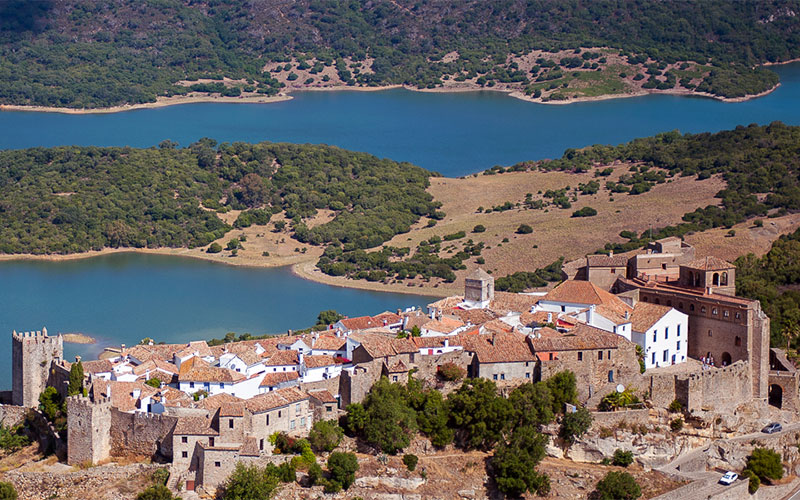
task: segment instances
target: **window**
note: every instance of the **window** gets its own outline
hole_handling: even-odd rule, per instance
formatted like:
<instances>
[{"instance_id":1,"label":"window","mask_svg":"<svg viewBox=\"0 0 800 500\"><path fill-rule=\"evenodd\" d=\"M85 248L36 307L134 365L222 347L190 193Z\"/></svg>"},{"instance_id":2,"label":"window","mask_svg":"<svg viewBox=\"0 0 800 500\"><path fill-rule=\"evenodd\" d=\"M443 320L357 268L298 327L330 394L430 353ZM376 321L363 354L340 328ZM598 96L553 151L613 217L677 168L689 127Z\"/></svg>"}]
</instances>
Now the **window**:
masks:
<instances>
[{"instance_id":1,"label":"window","mask_svg":"<svg viewBox=\"0 0 800 500\"><path fill-rule=\"evenodd\" d=\"M268 414L267 413L266 418L265 425L268 426L270 425L270 415Z\"/></svg>"},{"instance_id":2,"label":"window","mask_svg":"<svg viewBox=\"0 0 800 500\"><path fill-rule=\"evenodd\" d=\"M670 307L672 306L672 304L671 300L667 300L666 305Z\"/></svg>"},{"instance_id":3,"label":"window","mask_svg":"<svg viewBox=\"0 0 800 500\"><path fill-rule=\"evenodd\" d=\"M188 458L188 453L187 451L183 451L181 454L182 458Z\"/></svg>"},{"instance_id":4,"label":"window","mask_svg":"<svg viewBox=\"0 0 800 500\"><path fill-rule=\"evenodd\" d=\"M264 439L260 439L259 448L259 449L263 451L264 449Z\"/></svg>"},{"instance_id":5,"label":"window","mask_svg":"<svg viewBox=\"0 0 800 500\"><path fill-rule=\"evenodd\" d=\"M525 377L526 379L530 379L530 373L528 372L526 372Z\"/></svg>"},{"instance_id":6,"label":"window","mask_svg":"<svg viewBox=\"0 0 800 500\"><path fill-rule=\"evenodd\" d=\"M669 330L667 326L665 329L665 339L668 339L669 334Z\"/></svg>"},{"instance_id":7,"label":"window","mask_svg":"<svg viewBox=\"0 0 800 500\"><path fill-rule=\"evenodd\" d=\"M224 383L220 383L220 389L224 389L225 387L225 383L223 382Z\"/></svg>"},{"instance_id":8,"label":"window","mask_svg":"<svg viewBox=\"0 0 800 500\"><path fill-rule=\"evenodd\" d=\"M741 338L740 336L736 336L735 339L735 346L741 346Z\"/></svg>"},{"instance_id":9,"label":"window","mask_svg":"<svg viewBox=\"0 0 800 500\"><path fill-rule=\"evenodd\" d=\"M706 308L705 306L701 306L701 308L700 312L702 313L706 313Z\"/></svg>"},{"instance_id":10,"label":"window","mask_svg":"<svg viewBox=\"0 0 800 500\"><path fill-rule=\"evenodd\" d=\"M190 388L194 388L194 382L190 382L189 385Z\"/></svg>"},{"instance_id":11,"label":"window","mask_svg":"<svg viewBox=\"0 0 800 500\"><path fill-rule=\"evenodd\" d=\"M680 337L681 331L681 326L679 323L677 326L677 337Z\"/></svg>"},{"instance_id":12,"label":"window","mask_svg":"<svg viewBox=\"0 0 800 500\"><path fill-rule=\"evenodd\" d=\"M578 361L582 361L583 359L583 354L582 352L578 352L577 355L577 359Z\"/></svg>"},{"instance_id":13,"label":"window","mask_svg":"<svg viewBox=\"0 0 800 500\"><path fill-rule=\"evenodd\" d=\"M221 467L221 462L217 461L214 462L214 467L218 468Z\"/></svg>"},{"instance_id":14,"label":"window","mask_svg":"<svg viewBox=\"0 0 800 500\"><path fill-rule=\"evenodd\" d=\"M204 387L207 392L210 388L210 385L207 381L205 384L204 382Z\"/></svg>"},{"instance_id":15,"label":"window","mask_svg":"<svg viewBox=\"0 0 800 500\"><path fill-rule=\"evenodd\" d=\"M279 419L282 415L282 411L280 409L278 412L278 417Z\"/></svg>"},{"instance_id":16,"label":"window","mask_svg":"<svg viewBox=\"0 0 800 500\"><path fill-rule=\"evenodd\" d=\"M654 330L653 333L653 342L656 342L657 340L657 330Z\"/></svg>"},{"instance_id":17,"label":"window","mask_svg":"<svg viewBox=\"0 0 800 500\"><path fill-rule=\"evenodd\" d=\"M735 315L735 319L739 320L741 318L741 314L738 312L736 312Z\"/></svg>"},{"instance_id":18,"label":"window","mask_svg":"<svg viewBox=\"0 0 800 500\"><path fill-rule=\"evenodd\" d=\"M669 350L664 350L663 353L663 361L666 362L668 361L669 357Z\"/></svg>"},{"instance_id":19,"label":"window","mask_svg":"<svg viewBox=\"0 0 800 500\"><path fill-rule=\"evenodd\" d=\"M562 305L561 308L561 312L565 312L566 308L566 307Z\"/></svg>"},{"instance_id":20,"label":"window","mask_svg":"<svg viewBox=\"0 0 800 500\"><path fill-rule=\"evenodd\" d=\"M300 420L300 424L303 428L306 424L306 418L304 417L303 416Z\"/></svg>"},{"instance_id":21,"label":"window","mask_svg":"<svg viewBox=\"0 0 800 500\"><path fill-rule=\"evenodd\" d=\"M332 405L328 405L327 407L326 405L326 412L332 412Z\"/></svg>"},{"instance_id":22,"label":"window","mask_svg":"<svg viewBox=\"0 0 800 500\"><path fill-rule=\"evenodd\" d=\"M215 443L215 441L214 437L210 437L209 440L209 446L214 447Z\"/></svg>"},{"instance_id":23,"label":"window","mask_svg":"<svg viewBox=\"0 0 800 500\"><path fill-rule=\"evenodd\" d=\"M525 362L525 366L528 367L529 366L529 362Z\"/></svg>"},{"instance_id":24,"label":"window","mask_svg":"<svg viewBox=\"0 0 800 500\"><path fill-rule=\"evenodd\" d=\"M723 317L728 318L730 315L728 310L723 310Z\"/></svg>"},{"instance_id":25,"label":"window","mask_svg":"<svg viewBox=\"0 0 800 500\"><path fill-rule=\"evenodd\" d=\"M229 428L232 429L234 428L234 421L231 417L231 419L229 419Z\"/></svg>"},{"instance_id":26,"label":"window","mask_svg":"<svg viewBox=\"0 0 800 500\"><path fill-rule=\"evenodd\" d=\"M181 439L181 443L185 443L184 444L188 443L188 437L186 436L182 436Z\"/></svg>"},{"instance_id":27,"label":"window","mask_svg":"<svg viewBox=\"0 0 800 500\"><path fill-rule=\"evenodd\" d=\"M718 313L717 308L712 308L712 315L717 315Z\"/></svg>"},{"instance_id":28,"label":"window","mask_svg":"<svg viewBox=\"0 0 800 500\"><path fill-rule=\"evenodd\" d=\"M602 351L598 351L598 360L602 360L603 358L603 353Z\"/></svg>"},{"instance_id":29,"label":"window","mask_svg":"<svg viewBox=\"0 0 800 500\"><path fill-rule=\"evenodd\" d=\"M679 341L677 341L676 348L679 352L681 348L681 342Z\"/></svg>"},{"instance_id":30,"label":"window","mask_svg":"<svg viewBox=\"0 0 800 500\"><path fill-rule=\"evenodd\" d=\"M295 420L291 420L290 423L290 428L291 430L295 429L296 425L296 421Z\"/></svg>"},{"instance_id":31,"label":"window","mask_svg":"<svg viewBox=\"0 0 800 500\"><path fill-rule=\"evenodd\" d=\"M710 337L714 336L712 335L712 331L710 328L708 331L708 336Z\"/></svg>"},{"instance_id":32,"label":"window","mask_svg":"<svg viewBox=\"0 0 800 500\"><path fill-rule=\"evenodd\" d=\"M695 308L694 304L690 304L690 311L694 311L695 309Z\"/></svg>"},{"instance_id":33,"label":"window","mask_svg":"<svg viewBox=\"0 0 800 500\"><path fill-rule=\"evenodd\" d=\"M652 354L651 360L651 364L653 364L653 366L656 362L656 354L654 351Z\"/></svg>"},{"instance_id":34,"label":"window","mask_svg":"<svg viewBox=\"0 0 800 500\"><path fill-rule=\"evenodd\" d=\"M613 370L610 370L608 373L608 382L613 383L614 381L614 377Z\"/></svg>"},{"instance_id":35,"label":"window","mask_svg":"<svg viewBox=\"0 0 800 500\"><path fill-rule=\"evenodd\" d=\"M505 380L505 375L504 373L500 375L500 379L503 380Z\"/></svg>"},{"instance_id":36,"label":"window","mask_svg":"<svg viewBox=\"0 0 800 500\"><path fill-rule=\"evenodd\" d=\"M616 273L616 269L615 268L611 268L610 271L611 274L615 274Z\"/></svg>"},{"instance_id":37,"label":"window","mask_svg":"<svg viewBox=\"0 0 800 500\"><path fill-rule=\"evenodd\" d=\"M493 380L496 380L494 381L498 380L498 376L497 374L493 374Z\"/></svg>"},{"instance_id":38,"label":"window","mask_svg":"<svg viewBox=\"0 0 800 500\"><path fill-rule=\"evenodd\" d=\"M394 375L392 376L393 382L397 382L398 380L398 376L396 375Z\"/></svg>"},{"instance_id":39,"label":"window","mask_svg":"<svg viewBox=\"0 0 800 500\"><path fill-rule=\"evenodd\" d=\"M610 360L611 360L611 353L610 349L607 353L607 359Z\"/></svg>"},{"instance_id":40,"label":"window","mask_svg":"<svg viewBox=\"0 0 800 500\"><path fill-rule=\"evenodd\" d=\"M667 269L667 265L666 263L662 263L661 266L662 270L666 270Z\"/></svg>"},{"instance_id":41,"label":"window","mask_svg":"<svg viewBox=\"0 0 800 500\"><path fill-rule=\"evenodd\" d=\"M298 403L295 405L296 415L300 415L301 411L301 405L302 404Z\"/></svg>"},{"instance_id":42,"label":"window","mask_svg":"<svg viewBox=\"0 0 800 500\"><path fill-rule=\"evenodd\" d=\"M552 351L550 354L549 352L549 360L553 360L554 358Z\"/></svg>"}]
</instances>

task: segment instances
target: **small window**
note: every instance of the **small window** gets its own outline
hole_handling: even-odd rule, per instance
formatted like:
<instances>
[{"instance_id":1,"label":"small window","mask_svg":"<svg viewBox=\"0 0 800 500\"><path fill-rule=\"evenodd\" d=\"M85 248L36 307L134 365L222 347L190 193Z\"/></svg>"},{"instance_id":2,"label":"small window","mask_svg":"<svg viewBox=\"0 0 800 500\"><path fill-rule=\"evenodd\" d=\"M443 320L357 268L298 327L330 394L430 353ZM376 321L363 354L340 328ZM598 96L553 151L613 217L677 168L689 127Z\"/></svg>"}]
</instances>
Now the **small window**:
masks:
<instances>
[{"instance_id":1,"label":"small window","mask_svg":"<svg viewBox=\"0 0 800 500\"><path fill-rule=\"evenodd\" d=\"M549 354L549 360L551 360L551 362L554 358L554 356L552 352L550 353Z\"/></svg>"},{"instance_id":2,"label":"small window","mask_svg":"<svg viewBox=\"0 0 800 500\"><path fill-rule=\"evenodd\" d=\"M613 352L609 350L607 353L607 359L610 360L611 360L611 352Z\"/></svg>"},{"instance_id":3,"label":"small window","mask_svg":"<svg viewBox=\"0 0 800 500\"><path fill-rule=\"evenodd\" d=\"M305 417L301 417L300 421L300 425L303 426L307 425L306 424L306 419Z\"/></svg>"},{"instance_id":4,"label":"small window","mask_svg":"<svg viewBox=\"0 0 800 500\"><path fill-rule=\"evenodd\" d=\"M210 437L209 440L209 446L214 447L215 445L215 441L214 437Z\"/></svg>"},{"instance_id":5,"label":"small window","mask_svg":"<svg viewBox=\"0 0 800 500\"><path fill-rule=\"evenodd\" d=\"M190 382L189 385L190 388L194 388L194 382Z\"/></svg>"},{"instance_id":6,"label":"small window","mask_svg":"<svg viewBox=\"0 0 800 500\"><path fill-rule=\"evenodd\" d=\"M262 452L264 449L264 439L260 439L259 446L259 448Z\"/></svg>"},{"instance_id":7,"label":"small window","mask_svg":"<svg viewBox=\"0 0 800 500\"><path fill-rule=\"evenodd\" d=\"M500 375L500 379L503 380L505 380L505 375L504 373Z\"/></svg>"},{"instance_id":8,"label":"small window","mask_svg":"<svg viewBox=\"0 0 800 500\"><path fill-rule=\"evenodd\" d=\"M662 270L666 270L667 269L667 265L666 263L662 263L661 266Z\"/></svg>"},{"instance_id":9,"label":"small window","mask_svg":"<svg viewBox=\"0 0 800 500\"><path fill-rule=\"evenodd\" d=\"M291 420L290 423L290 429L294 430L296 426L296 422L295 420Z\"/></svg>"},{"instance_id":10,"label":"small window","mask_svg":"<svg viewBox=\"0 0 800 500\"><path fill-rule=\"evenodd\" d=\"M679 323L677 326L677 334L676 332L677 337L680 337L681 331L681 326Z\"/></svg>"},{"instance_id":11,"label":"small window","mask_svg":"<svg viewBox=\"0 0 800 500\"><path fill-rule=\"evenodd\" d=\"M280 409L278 412L278 418L281 418L282 414L282 412Z\"/></svg>"},{"instance_id":12,"label":"small window","mask_svg":"<svg viewBox=\"0 0 800 500\"><path fill-rule=\"evenodd\" d=\"M712 308L712 315L717 315L718 313L717 308Z\"/></svg>"},{"instance_id":13,"label":"small window","mask_svg":"<svg viewBox=\"0 0 800 500\"><path fill-rule=\"evenodd\" d=\"M610 272L611 274L615 274L616 273L616 269L615 268L611 268Z\"/></svg>"},{"instance_id":14,"label":"small window","mask_svg":"<svg viewBox=\"0 0 800 500\"><path fill-rule=\"evenodd\" d=\"M188 437L186 436L182 436L181 439L181 443L185 443L184 444L188 443Z\"/></svg>"},{"instance_id":15,"label":"small window","mask_svg":"<svg viewBox=\"0 0 800 500\"><path fill-rule=\"evenodd\" d=\"M728 318L729 316L729 311L727 310L723 310L723 317Z\"/></svg>"},{"instance_id":16,"label":"small window","mask_svg":"<svg viewBox=\"0 0 800 500\"><path fill-rule=\"evenodd\" d=\"M695 308L694 304L690 304L690 311L694 311L695 309Z\"/></svg>"},{"instance_id":17,"label":"small window","mask_svg":"<svg viewBox=\"0 0 800 500\"><path fill-rule=\"evenodd\" d=\"M234 428L234 421L233 419L229 419L229 428L232 429Z\"/></svg>"},{"instance_id":18,"label":"small window","mask_svg":"<svg viewBox=\"0 0 800 500\"><path fill-rule=\"evenodd\" d=\"M708 336L711 337L713 336L712 331L710 328L708 331Z\"/></svg>"},{"instance_id":19,"label":"small window","mask_svg":"<svg viewBox=\"0 0 800 500\"><path fill-rule=\"evenodd\" d=\"M656 342L657 340L657 330L654 330L653 333L653 342Z\"/></svg>"},{"instance_id":20,"label":"small window","mask_svg":"<svg viewBox=\"0 0 800 500\"><path fill-rule=\"evenodd\" d=\"M561 312L565 312L566 308L567 307L562 305L561 308Z\"/></svg>"},{"instance_id":21,"label":"small window","mask_svg":"<svg viewBox=\"0 0 800 500\"><path fill-rule=\"evenodd\" d=\"M498 380L498 376L497 374L493 374L493 380L496 380L494 381Z\"/></svg>"},{"instance_id":22,"label":"small window","mask_svg":"<svg viewBox=\"0 0 800 500\"><path fill-rule=\"evenodd\" d=\"M268 426L270 425L270 416L268 413L266 416L266 420L265 425Z\"/></svg>"},{"instance_id":23,"label":"small window","mask_svg":"<svg viewBox=\"0 0 800 500\"><path fill-rule=\"evenodd\" d=\"M654 365L655 365L656 361L656 354L657 353L653 352L651 358L651 364Z\"/></svg>"},{"instance_id":24,"label":"small window","mask_svg":"<svg viewBox=\"0 0 800 500\"><path fill-rule=\"evenodd\" d=\"M530 373L528 372L526 372L525 377L526 379L530 379Z\"/></svg>"},{"instance_id":25,"label":"small window","mask_svg":"<svg viewBox=\"0 0 800 500\"><path fill-rule=\"evenodd\" d=\"M602 351L598 351L598 360L603 360L603 353Z\"/></svg>"},{"instance_id":26,"label":"small window","mask_svg":"<svg viewBox=\"0 0 800 500\"><path fill-rule=\"evenodd\" d=\"M668 350L664 350L663 353L663 361L666 362L668 361L669 357L669 352Z\"/></svg>"},{"instance_id":27,"label":"small window","mask_svg":"<svg viewBox=\"0 0 800 500\"><path fill-rule=\"evenodd\" d=\"M187 451L183 451L181 454L182 458L188 458L188 453Z\"/></svg>"},{"instance_id":28,"label":"small window","mask_svg":"<svg viewBox=\"0 0 800 500\"><path fill-rule=\"evenodd\" d=\"M705 306L701 306L701 308L700 312L702 313L706 313L706 308Z\"/></svg>"},{"instance_id":29,"label":"small window","mask_svg":"<svg viewBox=\"0 0 800 500\"><path fill-rule=\"evenodd\" d=\"M735 339L735 346L741 346L741 338L740 336L736 336Z\"/></svg>"},{"instance_id":30,"label":"small window","mask_svg":"<svg viewBox=\"0 0 800 500\"><path fill-rule=\"evenodd\" d=\"M225 387L225 383L220 383L220 389L224 389Z\"/></svg>"},{"instance_id":31,"label":"small window","mask_svg":"<svg viewBox=\"0 0 800 500\"><path fill-rule=\"evenodd\" d=\"M326 412L332 412L333 407L329 405L327 406L326 407Z\"/></svg>"},{"instance_id":32,"label":"small window","mask_svg":"<svg viewBox=\"0 0 800 500\"><path fill-rule=\"evenodd\" d=\"M613 383L614 381L614 375L613 370L610 370L608 373L608 382Z\"/></svg>"},{"instance_id":33,"label":"small window","mask_svg":"<svg viewBox=\"0 0 800 500\"><path fill-rule=\"evenodd\" d=\"M679 352L681 348L681 342L679 341L677 341L676 348Z\"/></svg>"},{"instance_id":34,"label":"small window","mask_svg":"<svg viewBox=\"0 0 800 500\"><path fill-rule=\"evenodd\" d=\"M397 375L393 375L392 380L393 378L393 382L397 382L398 381L398 377Z\"/></svg>"},{"instance_id":35,"label":"small window","mask_svg":"<svg viewBox=\"0 0 800 500\"><path fill-rule=\"evenodd\" d=\"M577 359L578 361L582 361L583 359L583 354L582 352L578 352L577 355Z\"/></svg>"},{"instance_id":36,"label":"small window","mask_svg":"<svg viewBox=\"0 0 800 500\"><path fill-rule=\"evenodd\" d=\"M296 413L296 415L300 415L301 411L301 404L299 403L297 403L295 407Z\"/></svg>"},{"instance_id":37,"label":"small window","mask_svg":"<svg viewBox=\"0 0 800 500\"><path fill-rule=\"evenodd\" d=\"M669 337L669 330L667 326L665 329L665 339L668 339Z\"/></svg>"},{"instance_id":38,"label":"small window","mask_svg":"<svg viewBox=\"0 0 800 500\"><path fill-rule=\"evenodd\" d=\"M735 315L735 319L739 320L740 318L741 320L741 314L738 312L736 312Z\"/></svg>"}]
</instances>

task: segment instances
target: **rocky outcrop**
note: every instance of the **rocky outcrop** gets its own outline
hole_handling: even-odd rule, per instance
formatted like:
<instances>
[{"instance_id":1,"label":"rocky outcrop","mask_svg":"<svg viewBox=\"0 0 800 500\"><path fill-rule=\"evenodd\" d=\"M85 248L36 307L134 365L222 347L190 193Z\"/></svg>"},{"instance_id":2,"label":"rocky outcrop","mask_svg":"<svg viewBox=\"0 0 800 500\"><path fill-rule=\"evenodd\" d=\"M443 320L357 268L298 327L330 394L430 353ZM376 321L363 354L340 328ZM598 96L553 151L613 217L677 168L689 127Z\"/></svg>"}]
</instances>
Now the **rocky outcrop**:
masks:
<instances>
[{"instance_id":1,"label":"rocky outcrop","mask_svg":"<svg viewBox=\"0 0 800 500\"><path fill-rule=\"evenodd\" d=\"M3 480L12 483L25 500L46 500L54 498L63 498L64 492L69 492L70 498L116 500L120 499L119 492L111 486L121 482L128 482L150 477L155 470L164 466L153 464L135 464L123 466L114 465L94 467L88 469L61 473L55 472L27 471L9 471L4 474Z\"/></svg>"}]
</instances>

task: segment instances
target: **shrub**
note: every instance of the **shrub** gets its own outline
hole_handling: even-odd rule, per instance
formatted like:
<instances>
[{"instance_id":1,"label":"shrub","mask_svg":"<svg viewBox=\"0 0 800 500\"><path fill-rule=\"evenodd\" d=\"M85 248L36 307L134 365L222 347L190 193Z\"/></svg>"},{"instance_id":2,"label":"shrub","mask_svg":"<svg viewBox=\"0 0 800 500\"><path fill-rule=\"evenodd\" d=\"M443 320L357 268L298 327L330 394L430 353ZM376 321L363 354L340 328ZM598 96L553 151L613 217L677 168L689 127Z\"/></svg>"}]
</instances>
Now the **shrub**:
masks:
<instances>
[{"instance_id":1,"label":"shrub","mask_svg":"<svg viewBox=\"0 0 800 500\"><path fill-rule=\"evenodd\" d=\"M486 230L485 226L479 224L475 226L474 227L472 231L474 233L481 233L486 231Z\"/></svg>"},{"instance_id":2,"label":"shrub","mask_svg":"<svg viewBox=\"0 0 800 500\"><path fill-rule=\"evenodd\" d=\"M602 480L598 482L594 491L590 497L595 500L633 500L641 497L641 488L636 482L632 475L626 472L614 471L609 471Z\"/></svg>"},{"instance_id":3,"label":"shrub","mask_svg":"<svg viewBox=\"0 0 800 500\"><path fill-rule=\"evenodd\" d=\"M136 500L181 500L178 498L173 496L170 490L166 486L159 484L152 485L137 495ZM4 498L1 495L0 498Z\"/></svg>"},{"instance_id":4,"label":"shrub","mask_svg":"<svg viewBox=\"0 0 800 500\"><path fill-rule=\"evenodd\" d=\"M683 409L683 405L676 399L672 401L668 407L668 410L673 413L678 413L682 411Z\"/></svg>"},{"instance_id":5,"label":"shrub","mask_svg":"<svg viewBox=\"0 0 800 500\"><path fill-rule=\"evenodd\" d=\"M684 423L682 418L678 417L670 421L670 427L673 432L679 432L683 427Z\"/></svg>"},{"instance_id":6,"label":"shrub","mask_svg":"<svg viewBox=\"0 0 800 500\"><path fill-rule=\"evenodd\" d=\"M418 462L418 457L413 454L405 454L402 459L404 464L405 464L409 471L414 471Z\"/></svg>"},{"instance_id":7,"label":"shrub","mask_svg":"<svg viewBox=\"0 0 800 500\"><path fill-rule=\"evenodd\" d=\"M154 484L158 484L166 486L168 480L170 475L169 468L160 468L153 472L152 479Z\"/></svg>"},{"instance_id":8,"label":"shrub","mask_svg":"<svg viewBox=\"0 0 800 500\"><path fill-rule=\"evenodd\" d=\"M238 239L234 238L234 239L229 240L226 247L227 250L235 250L241 247L240 243Z\"/></svg>"},{"instance_id":9,"label":"shrub","mask_svg":"<svg viewBox=\"0 0 800 500\"><path fill-rule=\"evenodd\" d=\"M307 476L308 476L309 486L312 486L319 483L322 478L323 480L323 473L322 469L320 465L314 462L309 468Z\"/></svg>"},{"instance_id":10,"label":"shrub","mask_svg":"<svg viewBox=\"0 0 800 500\"><path fill-rule=\"evenodd\" d=\"M344 433L343 429L334 421L319 421L314 423L308 437L308 441L315 452L332 452L340 443Z\"/></svg>"},{"instance_id":11,"label":"shrub","mask_svg":"<svg viewBox=\"0 0 800 500\"><path fill-rule=\"evenodd\" d=\"M777 480L783 478L783 467L780 454L770 449L764 448L755 448L751 454L747 459L747 464L745 469L754 475L759 480L758 484L765 481L772 480Z\"/></svg>"},{"instance_id":12,"label":"shrub","mask_svg":"<svg viewBox=\"0 0 800 500\"><path fill-rule=\"evenodd\" d=\"M573 413L568 413L563 416L559 431L559 435L566 444L572 444L588 430L591 425L592 417L589 411L582 407Z\"/></svg>"},{"instance_id":13,"label":"shrub","mask_svg":"<svg viewBox=\"0 0 800 500\"><path fill-rule=\"evenodd\" d=\"M517 228L516 233L521 234L529 234L533 232L533 228L530 226L526 224L522 224Z\"/></svg>"},{"instance_id":14,"label":"shrub","mask_svg":"<svg viewBox=\"0 0 800 500\"><path fill-rule=\"evenodd\" d=\"M444 241L450 241L460 239L465 237L466 233L463 231L458 231L458 232L446 235L443 237Z\"/></svg>"},{"instance_id":15,"label":"shrub","mask_svg":"<svg viewBox=\"0 0 800 500\"><path fill-rule=\"evenodd\" d=\"M438 374L443 380L450 381L457 381L463 379L466 374L465 370L456 364L451 362L449 362L440 366L438 370Z\"/></svg>"},{"instance_id":16,"label":"shrub","mask_svg":"<svg viewBox=\"0 0 800 500\"><path fill-rule=\"evenodd\" d=\"M633 455L631 451L626 451L621 449L617 449L614 453L612 461L612 465L626 467L632 463L633 463Z\"/></svg>"},{"instance_id":17,"label":"shrub","mask_svg":"<svg viewBox=\"0 0 800 500\"><path fill-rule=\"evenodd\" d=\"M222 251L222 246L215 242L208 247L207 252L208 253L218 253Z\"/></svg>"},{"instance_id":18,"label":"shrub","mask_svg":"<svg viewBox=\"0 0 800 500\"><path fill-rule=\"evenodd\" d=\"M161 381L157 378L151 378L146 381L145 384L149 386L157 389L161 387Z\"/></svg>"},{"instance_id":19,"label":"shrub","mask_svg":"<svg viewBox=\"0 0 800 500\"><path fill-rule=\"evenodd\" d=\"M6 482L0 482L0 500L17 500L18 496L17 492L13 484Z\"/></svg>"},{"instance_id":20,"label":"shrub","mask_svg":"<svg viewBox=\"0 0 800 500\"><path fill-rule=\"evenodd\" d=\"M355 480L355 474L359 468L358 460L354 453L333 452L330 456L327 462L327 466L331 476L331 481L338 483L345 491Z\"/></svg>"},{"instance_id":21,"label":"shrub","mask_svg":"<svg viewBox=\"0 0 800 500\"><path fill-rule=\"evenodd\" d=\"M222 488L222 500L261 500L271 498L278 486L278 478L267 470L258 467L254 465L246 466L240 462L236 464L234 471L226 481Z\"/></svg>"},{"instance_id":22,"label":"shrub","mask_svg":"<svg viewBox=\"0 0 800 500\"><path fill-rule=\"evenodd\" d=\"M573 218L582 217L588 217L597 215L597 210L591 207L585 207L573 212L572 216Z\"/></svg>"},{"instance_id":23,"label":"shrub","mask_svg":"<svg viewBox=\"0 0 800 500\"><path fill-rule=\"evenodd\" d=\"M22 433L22 426L17 426L10 428L0 425L0 448L7 452L15 452L30 444L30 440L26 435Z\"/></svg>"}]
</instances>

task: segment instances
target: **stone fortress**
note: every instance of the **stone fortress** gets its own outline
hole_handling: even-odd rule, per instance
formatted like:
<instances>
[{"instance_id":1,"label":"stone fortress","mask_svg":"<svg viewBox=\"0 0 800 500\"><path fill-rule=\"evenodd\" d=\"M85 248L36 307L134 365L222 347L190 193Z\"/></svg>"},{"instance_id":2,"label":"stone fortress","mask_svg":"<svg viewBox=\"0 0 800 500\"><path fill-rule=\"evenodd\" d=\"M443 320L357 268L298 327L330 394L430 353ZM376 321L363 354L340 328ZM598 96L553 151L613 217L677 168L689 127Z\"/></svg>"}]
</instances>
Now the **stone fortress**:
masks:
<instances>
[{"instance_id":1,"label":"stone fortress","mask_svg":"<svg viewBox=\"0 0 800 500\"><path fill-rule=\"evenodd\" d=\"M439 368L446 363L458 364L469 376L493 379L502 392L522 383L542 380L566 368L576 373L580 403L591 408L620 384L643 393L651 406L664 408L677 399L693 417L713 419L748 404L797 412L800 375L781 350L769 348L769 321L757 302L735 296L735 267L715 257L696 259L692 248L676 238L652 242L644 252L626 259L621 256L588 256L579 274L546 292L515 294L495 291L492 276L478 269L466 278L464 295L445 298L428 305L428 313L415 309L340 320L323 331L210 346L203 341L171 345L147 344L109 349L101 360L84 361L86 395L66 397L68 442L65 460L72 465L98 464L122 456L152 458L171 463L171 487L182 481L187 489L211 494L238 462L279 463L287 457L273 454L269 437L276 432L305 436L315 421L337 418L348 403L361 401L380 376L401 383L412 376L435 385ZM49 385L66 396L71 364L63 359L63 339L40 332L12 333L13 389L7 401L18 407L37 407L39 394ZM641 373L637 350L670 333L669 342L684 345L689 359L664 354L664 361ZM418 338L398 334L416 328L422 333Z\"/></svg>"}]
</instances>

